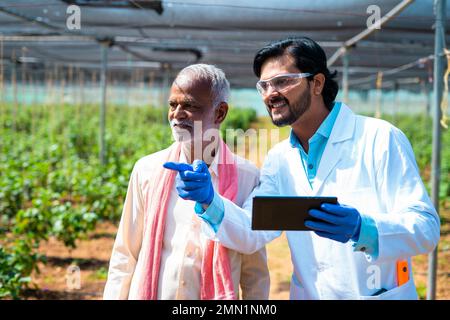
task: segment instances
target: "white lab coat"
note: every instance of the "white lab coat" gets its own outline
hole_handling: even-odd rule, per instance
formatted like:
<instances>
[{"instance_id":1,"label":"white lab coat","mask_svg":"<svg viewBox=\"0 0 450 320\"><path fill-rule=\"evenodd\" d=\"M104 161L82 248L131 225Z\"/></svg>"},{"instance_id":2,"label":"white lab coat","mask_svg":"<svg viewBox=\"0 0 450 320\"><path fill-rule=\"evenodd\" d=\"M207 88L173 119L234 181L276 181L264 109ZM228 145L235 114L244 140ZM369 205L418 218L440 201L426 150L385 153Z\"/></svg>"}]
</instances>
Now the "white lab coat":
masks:
<instances>
[{"instance_id":1,"label":"white lab coat","mask_svg":"<svg viewBox=\"0 0 450 320\"><path fill-rule=\"evenodd\" d=\"M318 236L312 231L286 231L294 267L290 291L290 299L417 299L410 260L412 256L429 252L438 244L440 223L439 219L423 185L410 143L401 131L383 120L356 115L343 103L323 154L312 189L302 167L298 149L292 148L288 140L283 141L270 150L262 167L260 184L247 199L242 209L223 198L225 211L223 220L215 236L209 224L203 223L203 231L227 247L247 254L254 252L282 233L275 231L251 231L252 198L256 195L317 196L337 196L339 203L354 206L359 212L372 216L377 225L379 250L378 257L372 257L360 251L354 251L351 240L345 244ZM397 287L396 263L397 259L408 259L410 276L406 284ZM376 296L371 296L381 287L389 291Z\"/></svg>"}]
</instances>

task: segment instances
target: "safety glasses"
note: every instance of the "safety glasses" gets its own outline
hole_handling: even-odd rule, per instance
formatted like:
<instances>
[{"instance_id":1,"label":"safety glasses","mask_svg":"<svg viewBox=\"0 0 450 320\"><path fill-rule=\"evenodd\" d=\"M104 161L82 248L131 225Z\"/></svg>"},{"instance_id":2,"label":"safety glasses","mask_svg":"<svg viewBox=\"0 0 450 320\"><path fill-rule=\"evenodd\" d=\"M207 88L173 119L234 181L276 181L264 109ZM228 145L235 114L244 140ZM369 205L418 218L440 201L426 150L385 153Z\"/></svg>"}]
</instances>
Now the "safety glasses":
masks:
<instances>
[{"instance_id":1,"label":"safety glasses","mask_svg":"<svg viewBox=\"0 0 450 320\"><path fill-rule=\"evenodd\" d=\"M257 82L256 87L258 91L261 95L266 95L268 91L270 85L274 91L282 91L296 84L300 84L303 78L313 75L310 73L289 73L287 74L278 75L267 80L261 80Z\"/></svg>"}]
</instances>

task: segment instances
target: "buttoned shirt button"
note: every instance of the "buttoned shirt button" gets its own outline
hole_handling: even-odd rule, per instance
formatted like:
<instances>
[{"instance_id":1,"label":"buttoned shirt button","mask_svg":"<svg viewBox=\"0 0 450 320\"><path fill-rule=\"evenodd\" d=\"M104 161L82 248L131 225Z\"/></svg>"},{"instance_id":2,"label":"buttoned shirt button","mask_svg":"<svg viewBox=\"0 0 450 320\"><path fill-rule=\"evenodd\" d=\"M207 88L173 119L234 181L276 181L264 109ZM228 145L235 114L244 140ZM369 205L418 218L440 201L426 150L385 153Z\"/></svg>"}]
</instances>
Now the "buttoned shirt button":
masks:
<instances>
[{"instance_id":1,"label":"buttoned shirt button","mask_svg":"<svg viewBox=\"0 0 450 320\"><path fill-rule=\"evenodd\" d=\"M311 169L309 170L313 169L314 165L313 167L313 164L310 164L308 165L308 169Z\"/></svg>"}]
</instances>

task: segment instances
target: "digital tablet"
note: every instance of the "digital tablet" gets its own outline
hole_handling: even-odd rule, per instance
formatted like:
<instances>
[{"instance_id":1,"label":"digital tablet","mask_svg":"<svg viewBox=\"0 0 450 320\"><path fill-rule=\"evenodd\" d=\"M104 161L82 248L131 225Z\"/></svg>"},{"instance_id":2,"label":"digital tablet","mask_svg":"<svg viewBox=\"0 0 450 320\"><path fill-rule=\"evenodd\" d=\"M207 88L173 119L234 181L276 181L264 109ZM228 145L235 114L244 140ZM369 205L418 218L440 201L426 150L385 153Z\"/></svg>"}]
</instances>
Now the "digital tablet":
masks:
<instances>
[{"instance_id":1,"label":"digital tablet","mask_svg":"<svg viewBox=\"0 0 450 320\"><path fill-rule=\"evenodd\" d=\"M312 231L304 225L306 219L313 220L313 219L308 213L309 210L314 208L319 209L322 203L330 203L337 204L337 197L307 197L285 196L257 196L253 198L252 223L252 230L281 230Z\"/></svg>"}]
</instances>

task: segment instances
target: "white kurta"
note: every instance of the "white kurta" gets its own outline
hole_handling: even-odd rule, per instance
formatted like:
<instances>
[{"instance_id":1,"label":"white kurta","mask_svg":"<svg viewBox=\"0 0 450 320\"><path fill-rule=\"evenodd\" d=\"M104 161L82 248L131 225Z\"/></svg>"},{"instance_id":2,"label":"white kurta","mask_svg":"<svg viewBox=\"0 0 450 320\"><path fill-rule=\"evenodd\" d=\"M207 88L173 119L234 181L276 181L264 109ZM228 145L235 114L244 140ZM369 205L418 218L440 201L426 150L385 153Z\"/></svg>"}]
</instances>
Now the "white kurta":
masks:
<instances>
[{"instance_id":1,"label":"white kurta","mask_svg":"<svg viewBox=\"0 0 450 320\"><path fill-rule=\"evenodd\" d=\"M261 172L260 184L240 209L224 198L225 215L216 235L207 223L202 223L203 229L210 237L215 237L226 247L246 253L253 253L282 232L251 231L252 199L254 195L316 196L337 196L339 203L349 205L370 216L375 220L378 231L378 257L368 257L362 252L354 252L351 242L342 243L317 236L314 232L302 231L288 231L287 235L294 269L291 284L291 299L416 299L417 295L412 277L410 256L431 252L439 240L440 221L421 180L412 149L407 139L402 132L385 121L356 115L346 105L342 106L325 149L314 181L312 190L301 164L301 160L297 149L292 148L288 140L281 142L269 151ZM397 259L407 259L410 266L410 280L401 286L396 283L396 263ZM381 288L388 291L376 296L371 296Z\"/></svg>"},{"instance_id":2,"label":"white kurta","mask_svg":"<svg viewBox=\"0 0 450 320\"><path fill-rule=\"evenodd\" d=\"M143 236L144 206L144 196L152 183L159 183L152 178L155 171L161 169L154 166L161 164L168 154L168 148L140 159L136 164L132 172L123 211L110 262L108 277L104 292L104 299L136 299L140 280L144 276L143 259L139 259L144 253L140 250ZM201 222L194 212L195 202L181 199L177 194L174 182L168 206L161 261L157 299L200 299L200 272L203 247L207 238L200 231ZM236 296L239 296L239 286L241 287L243 299L268 299L269 291L269 277L265 247L250 255L241 254L229 249L229 255ZM238 169L238 187L237 204L241 206L259 181L259 172L257 168L246 160L240 159L237 163ZM209 169L214 187L217 191L218 181L217 154ZM180 162L185 162L185 157L181 153Z\"/></svg>"}]
</instances>

